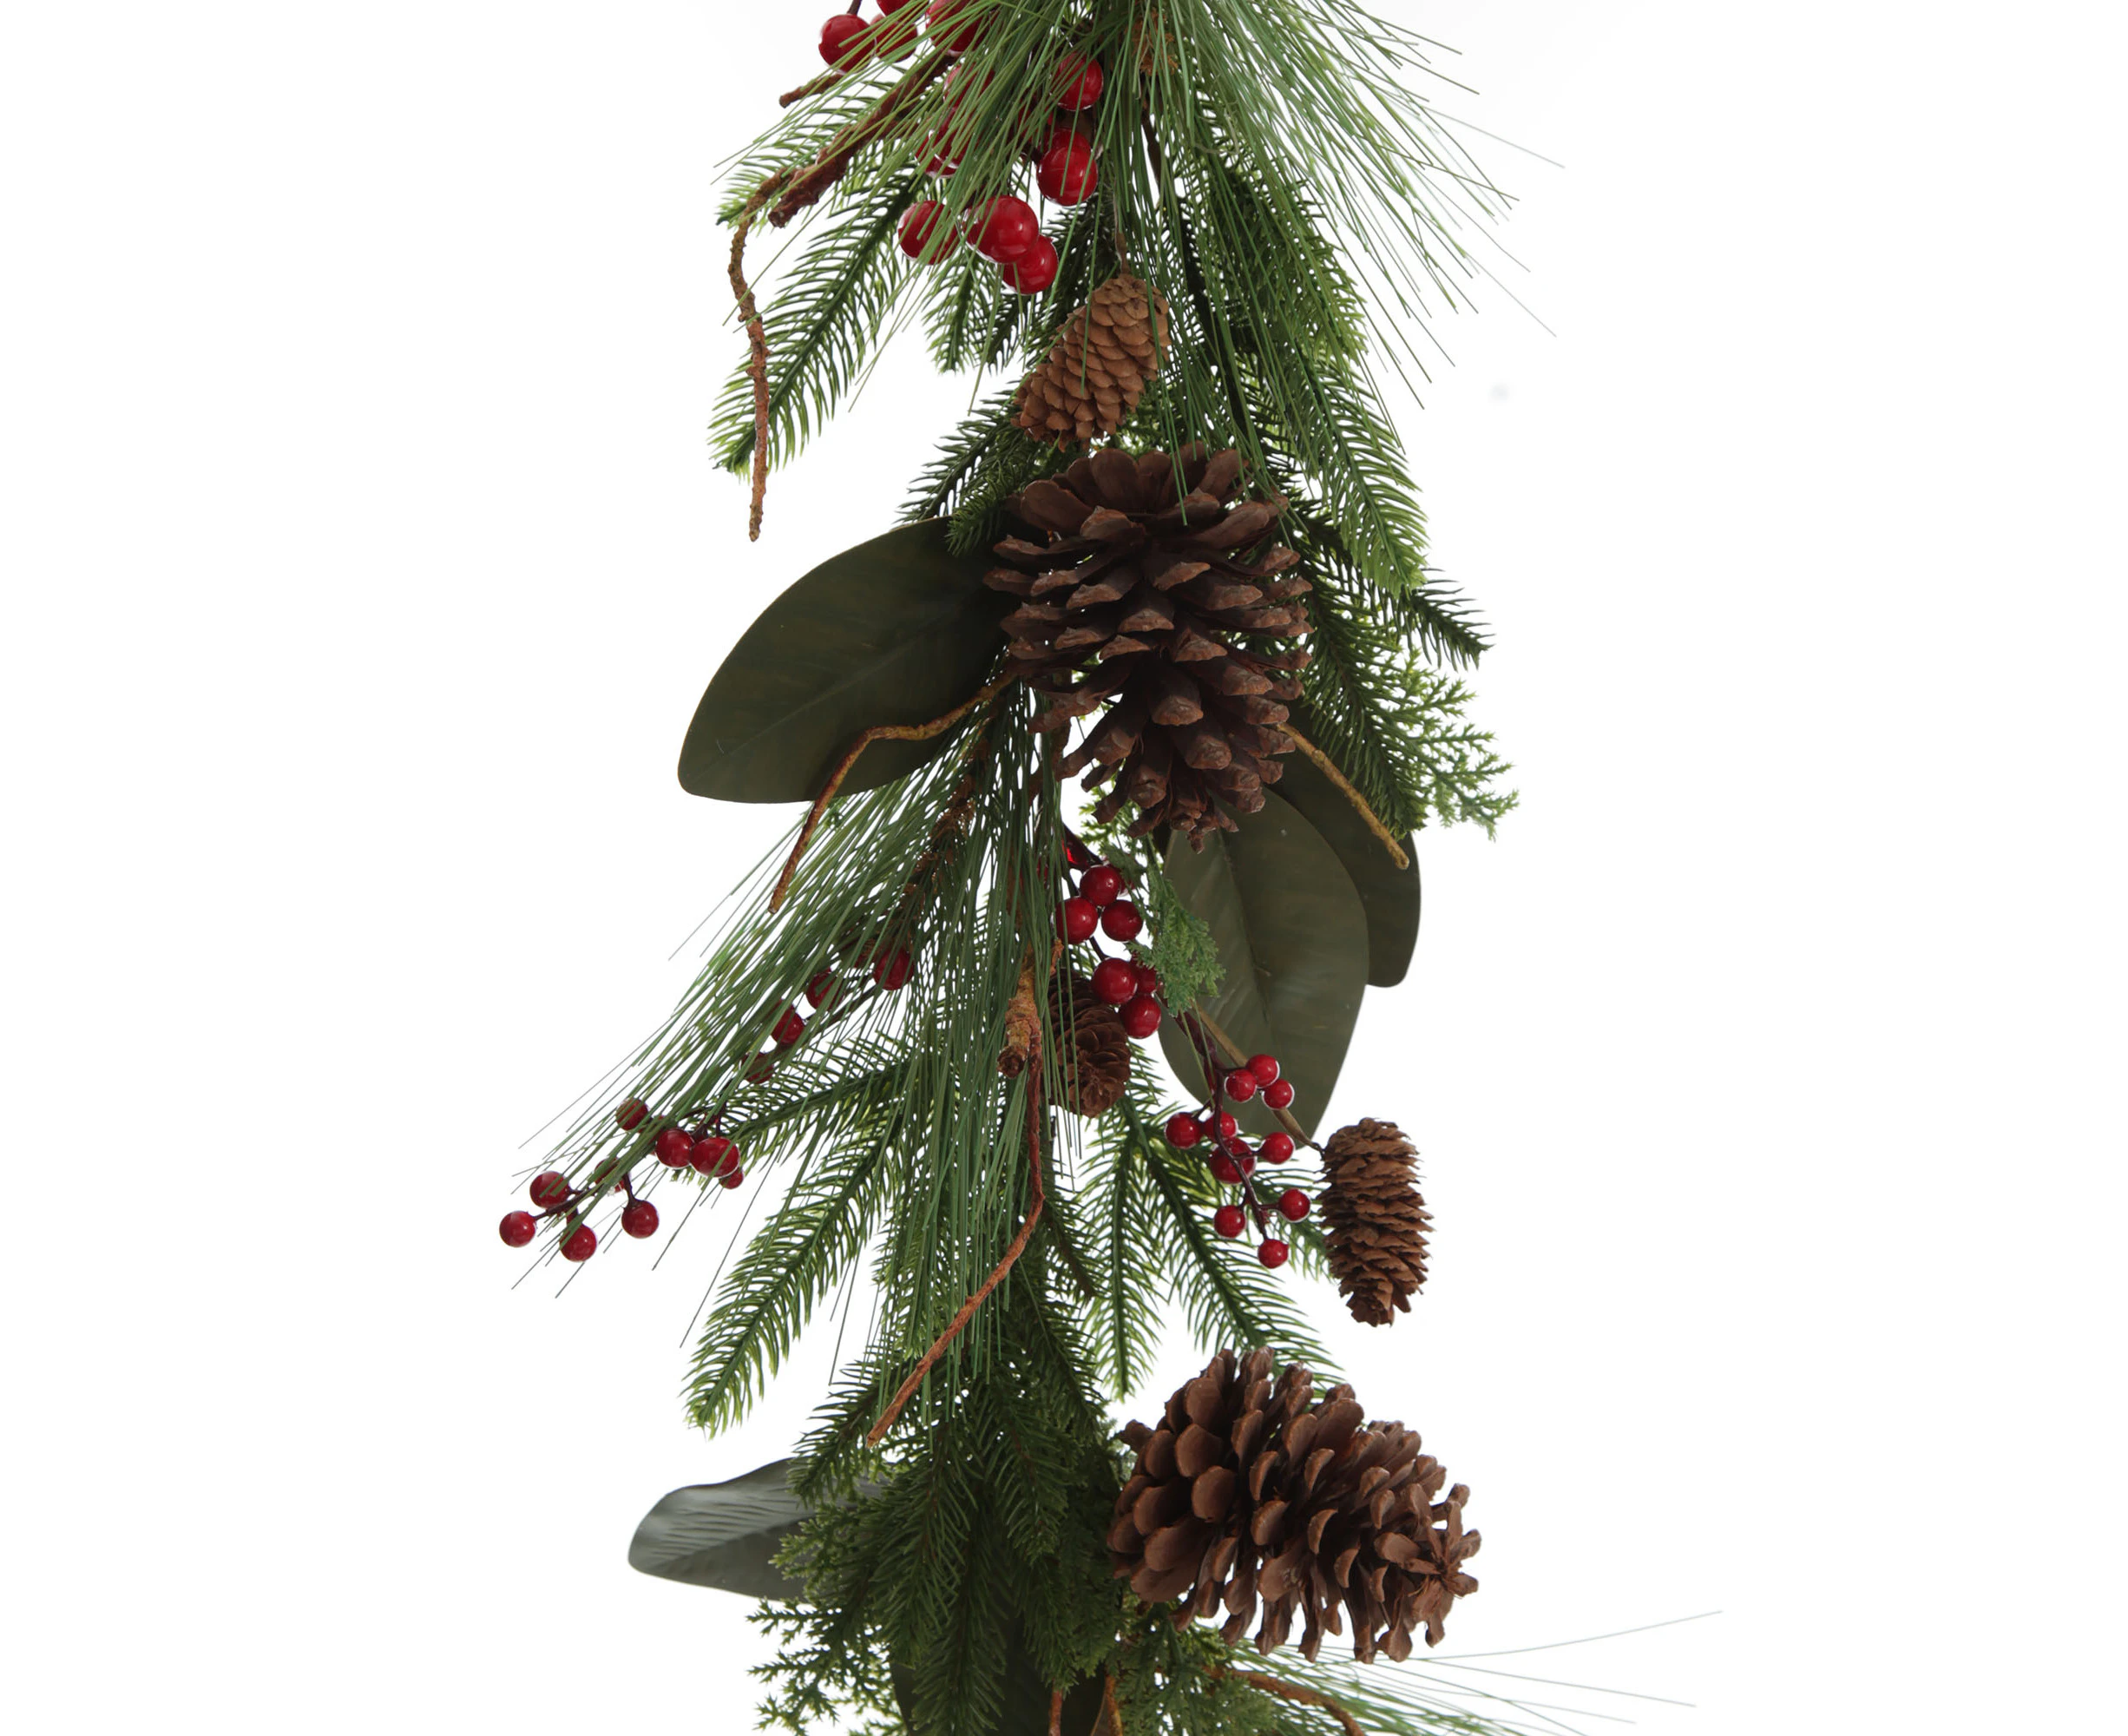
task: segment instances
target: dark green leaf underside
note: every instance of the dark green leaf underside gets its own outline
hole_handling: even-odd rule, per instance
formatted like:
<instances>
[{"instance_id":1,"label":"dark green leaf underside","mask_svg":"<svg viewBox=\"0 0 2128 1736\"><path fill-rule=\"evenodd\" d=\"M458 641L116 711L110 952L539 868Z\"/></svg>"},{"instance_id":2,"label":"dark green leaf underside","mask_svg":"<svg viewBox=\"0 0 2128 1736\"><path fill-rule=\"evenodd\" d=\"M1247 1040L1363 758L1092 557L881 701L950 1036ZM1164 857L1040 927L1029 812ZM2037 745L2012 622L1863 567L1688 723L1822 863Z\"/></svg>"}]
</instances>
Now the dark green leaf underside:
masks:
<instances>
[{"instance_id":1,"label":"dark green leaf underside","mask_svg":"<svg viewBox=\"0 0 2128 1736\"><path fill-rule=\"evenodd\" d=\"M1421 922L1422 889L1415 839L1409 833L1401 840L1410 865L1401 870L1343 792L1315 766L1298 753L1285 757L1273 799L1283 799L1299 811L1323 838L1352 879L1365 912L1369 947L1368 983L1381 987L1393 986L1404 979L1413 954Z\"/></svg>"},{"instance_id":2,"label":"dark green leaf underside","mask_svg":"<svg viewBox=\"0 0 2128 1736\"><path fill-rule=\"evenodd\" d=\"M713 678L690 726L680 759L679 780L691 794L755 803L811 801L857 737L877 725L918 725L946 713L980 688L1003 647L999 623L1012 600L982 586L987 557L951 554L942 521L903 526L830 559L783 591L746 631ZM926 741L877 743L867 749L842 789L851 794L898 779L946 749L951 731Z\"/></svg>"},{"instance_id":3,"label":"dark green leaf underside","mask_svg":"<svg viewBox=\"0 0 2128 1736\"><path fill-rule=\"evenodd\" d=\"M645 1574L753 1597L795 1598L801 1590L774 1565L772 1558L791 1530L811 1510L788 1489L789 1460L773 1463L724 1483L683 1488L668 1493L641 1521L629 1548L629 1564Z\"/></svg>"}]
</instances>

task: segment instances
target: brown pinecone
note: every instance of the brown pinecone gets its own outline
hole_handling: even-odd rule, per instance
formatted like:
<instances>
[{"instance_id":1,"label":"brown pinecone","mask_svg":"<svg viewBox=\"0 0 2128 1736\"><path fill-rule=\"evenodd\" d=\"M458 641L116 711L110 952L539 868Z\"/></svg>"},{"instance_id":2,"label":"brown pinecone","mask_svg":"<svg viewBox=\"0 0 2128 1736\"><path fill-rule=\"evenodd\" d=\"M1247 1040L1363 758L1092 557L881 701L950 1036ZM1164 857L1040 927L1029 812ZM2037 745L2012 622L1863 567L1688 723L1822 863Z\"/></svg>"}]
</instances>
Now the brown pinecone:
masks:
<instances>
[{"instance_id":1,"label":"brown pinecone","mask_svg":"<svg viewBox=\"0 0 2128 1736\"><path fill-rule=\"evenodd\" d=\"M1297 1609L1304 1621L1302 1652L1313 1661L1324 1633L1343 1634L1343 1612L1351 1615L1356 1657L1408 1658L1416 1628L1436 1645L1453 1601L1478 1588L1461 1564L1479 1549L1480 1534L1461 1529L1468 1489L1459 1483L1437 1501L1446 1473L1400 1423L1367 1423L1350 1386L1337 1385L1311 1406L1312 1376L1303 1364L1290 1364L1272 1385L1271 1352L1259 1350L1239 1360L1227 1350L1171 1397L1159 1428L1133 1423L1123 1436L1139 1453L1134 1473L1119 1496L1108 1541L1115 1571L1146 1604L1178 1599L1177 1626L1225 1608L1224 1639L1236 1644L1263 1603L1256 1647L1263 1654L1287 1641Z\"/></svg>"},{"instance_id":2,"label":"brown pinecone","mask_svg":"<svg viewBox=\"0 0 2128 1736\"><path fill-rule=\"evenodd\" d=\"M1140 834L1167 824L1199 843L1211 830L1235 828L1213 798L1246 812L1259 810L1292 742L1281 730L1310 654L1297 648L1278 654L1246 648L1241 640L1297 637L1310 628L1296 552L1281 545L1264 546L1287 503L1281 497L1233 499L1242 468L1238 453L1192 446L1172 457L1157 450L1136 458L1108 448L1077 460L1056 477L1034 482L1005 505L1042 539L1008 538L995 548L1007 565L988 572L985 583L1024 599L1002 624L1011 643L1008 668L1050 698L1034 727L1056 730L1114 701L1107 716L1061 765L1066 777L1089 768L1088 787L1115 776L1115 787L1095 809L1104 823L1135 802Z\"/></svg>"},{"instance_id":3,"label":"brown pinecone","mask_svg":"<svg viewBox=\"0 0 2128 1736\"><path fill-rule=\"evenodd\" d=\"M1098 998L1089 978L1074 974L1058 977L1053 986L1054 1029L1071 1033L1061 1047L1064 1107L1083 1117L1099 1116L1117 1105L1128 1086L1133 1055L1133 1046L1118 1009Z\"/></svg>"},{"instance_id":4,"label":"brown pinecone","mask_svg":"<svg viewBox=\"0 0 2128 1736\"><path fill-rule=\"evenodd\" d=\"M1322 1148L1326 1185L1320 1203L1329 1242L1330 1264L1355 1319L1374 1325L1390 1324L1395 1309L1409 1312L1409 1298L1422 1286L1426 1273L1426 1237L1431 1220L1415 1181L1417 1152L1395 1124L1364 1119L1334 1134Z\"/></svg>"},{"instance_id":5,"label":"brown pinecone","mask_svg":"<svg viewBox=\"0 0 2128 1736\"><path fill-rule=\"evenodd\" d=\"M1088 303L1067 320L1044 363L1023 381L1016 400L1016 424L1034 439L1066 451L1114 432L1137 407L1147 380L1158 372L1168 348L1168 308L1158 292L1127 272L1120 272L1094 290Z\"/></svg>"}]
</instances>

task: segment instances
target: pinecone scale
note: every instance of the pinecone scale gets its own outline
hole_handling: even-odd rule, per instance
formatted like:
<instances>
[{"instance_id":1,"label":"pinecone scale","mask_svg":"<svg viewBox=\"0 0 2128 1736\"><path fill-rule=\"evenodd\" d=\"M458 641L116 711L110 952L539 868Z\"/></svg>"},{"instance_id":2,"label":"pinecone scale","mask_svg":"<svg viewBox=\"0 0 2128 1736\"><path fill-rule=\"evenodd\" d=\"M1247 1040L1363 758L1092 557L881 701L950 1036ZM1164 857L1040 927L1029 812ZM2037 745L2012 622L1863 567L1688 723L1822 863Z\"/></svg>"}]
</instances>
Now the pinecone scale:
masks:
<instances>
[{"instance_id":1,"label":"pinecone scale","mask_svg":"<svg viewBox=\"0 0 2128 1736\"><path fill-rule=\"evenodd\" d=\"M1156 289L1124 271L1094 288L1087 304L1067 319L1042 365L1023 380L1015 404L1016 424L1034 439L1066 451L1114 432L1136 409L1148 380L1157 373L1166 357L1168 342L1168 307Z\"/></svg>"},{"instance_id":2,"label":"pinecone scale","mask_svg":"<svg viewBox=\"0 0 2128 1736\"><path fill-rule=\"evenodd\" d=\"M1409 1298L1422 1287L1426 1275L1427 1233L1432 1223L1415 1180L1417 1151L1395 1124L1364 1119L1334 1134L1322 1149L1327 1184L1320 1203L1330 1247L1330 1263L1353 1316L1365 1325L1388 1325L1396 1311L1409 1312Z\"/></svg>"}]
</instances>

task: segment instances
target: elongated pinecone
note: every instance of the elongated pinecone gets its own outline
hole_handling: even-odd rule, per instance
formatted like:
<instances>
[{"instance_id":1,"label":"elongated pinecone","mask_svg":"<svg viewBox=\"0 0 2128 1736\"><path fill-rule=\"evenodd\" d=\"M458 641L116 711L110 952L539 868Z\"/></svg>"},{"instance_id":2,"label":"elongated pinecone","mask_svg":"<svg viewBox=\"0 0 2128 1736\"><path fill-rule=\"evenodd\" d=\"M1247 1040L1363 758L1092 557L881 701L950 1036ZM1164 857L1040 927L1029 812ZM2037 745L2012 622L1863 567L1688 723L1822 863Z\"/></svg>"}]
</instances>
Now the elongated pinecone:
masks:
<instances>
[{"instance_id":1,"label":"elongated pinecone","mask_svg":"<svg viewBox=\"0 0 2128 1736\"><path fill-rule=\"evenodd\" d=\"M1389 1325L1396 1309L1409 1312L1409 1297L1422 1286L1426 1273L1426 1234L1431 1220L1415 1181L1416 1151L1396 1125L1369 1119L1338 1130L1323 1147L1327 1186L1320 1200L1332 1267L1353 1317L1365 1325Z\"/></svg>"},{"instance_id":2,"label":"elongated pinecone","mask_svg":"<svg viewBox=\"0 0 2128 1736\"><path fill-rule=\"evenodd\" d=\"M1378 1649L1398 1661L1409 1656L1416 1628L1436 1645L1453 1601L1478 1588L1461 1564L1479 1549L1480 1534L1461 1529L1468 1489L1459 1483L1437 1501L1446 1473L1400 1423L1367 1423L1350 1386L1337 1385L1311 1406L1312 1376L1303 1364L1290 1364L1272 1386L1271 1352L1259 1350L1239 1360L1227 1350L1171 1397L1159 1428L1133 1423L1123 1436L1139 1452L1135 1472L1119 1496L1108 1542L1116 1572L1146 1604L1179 1598L1178 1627L1225 1608L1224 1639L1237 1643L1263 1603L1256 1647L1263 1654L1287 1641L1297 1609L1304 1621L1302 1652L1313 1661L1324 1633L1343 1634L1341 1606L1352 1618L1355 1656L1371 1662Z\"/></svg>"},{"instance_id":3,"label":"elongated pinecone","mask_svg":"<svg viewBox=\"0 0 2128 1736\"><path fill-rule=\"evenodd\" d=\"M1158 292L1126 271L1100 285L1060 332L1045 362L1022 382L1016 401L1016 424L1035 440L1067 450L1115 431L1136 408L1147 381L1159 372L1168 345L1168 308Z\"/></svg>"},{"instance_id":4,"label":"elongated pinecone","mask_svg":"<svg viewBox=\"0 0 2128 1736\"><path fill-rule=\"evenodd\" d=\"M1062 1051L1064 1106L1080 1116L1095 1117L1115 1107L1127 1088L1133 1061L1133 1046L1117 1009L1098 998L1089 978L1074 973L1067 982L1060 975L1054 986L1055 1029L1071 1032Z\"/></svg>"},{"instance_id":5,"label":"elongated pinecone","mask_svg":"<svg viewBox=\"0 0 2128 1736\"><path fill-rule=\"evenodd\" d=\"M1215 797L1245 812L1258 811L1292 744L1281 730L1310 654L1298 647L1274 655L1241 641L1303 635L1310 628L1294 550L1267 542L1286 503L1283 498L1233 500L1242 466L1238 453L1190 447L1175 455L1099 450L1009 499L1007 510L1043 540L1012 537L995 546L1005 565L986 573L985 583L1024 599L1002 624L1011 643L1008 667L1049 699L1034 728L1053 730L1115 704L1061 766L1067 777L1085 770L1089 788L1114 775L1116 786L1095 809L1104 822L1135 802L1140 834L1167 824L1199 842L1213 829L1234 830Z\"/></svg>"}]
</instances>

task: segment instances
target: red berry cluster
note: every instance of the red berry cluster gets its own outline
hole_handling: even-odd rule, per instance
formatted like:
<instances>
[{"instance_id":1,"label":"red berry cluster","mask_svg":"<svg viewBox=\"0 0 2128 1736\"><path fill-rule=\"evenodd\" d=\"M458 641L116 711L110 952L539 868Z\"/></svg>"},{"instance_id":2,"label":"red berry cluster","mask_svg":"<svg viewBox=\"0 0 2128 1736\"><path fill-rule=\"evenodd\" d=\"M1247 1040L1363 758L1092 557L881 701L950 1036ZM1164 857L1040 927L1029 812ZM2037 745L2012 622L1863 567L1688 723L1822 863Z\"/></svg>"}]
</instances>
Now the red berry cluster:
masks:
<instances>
[{"instance_id":1,"label":"red berry cluster","mask_svg":"<svg viewBox=\"0 0 2128 1736\"><path fill-rule=\"evenodd\" d=\"M1074 839L1068 852L1067 867L1079 871L1075 891L1059 902L1055 917L1059 935L1070 945L1093 944L1097 953L1106 953L1096 934L1125 944L1135 941L1144 929L1144 917L1136 904L1124 898L1125 882L1120 871L1096 859ZM1124 1029L1134 1039L1146 1039L1157 1033L1166 1016L1159 995L1159 978L1150 965L1126 957L1102 957L1092 973L1093 990L1100 999L1120 1009Z\"/></svg>"},{"instance_id":2,"label":"red berry cluster","mask_svg":"<svg viewBox=\"0 0 2128 1736\"><path fill-rule=\"evenodd\" d=\"M1199 1115L1179 1111L1165 1123L1167 1141L1179 1150L1207 1145L1207 1167L1221 1184L1242 1188L1243 1201L1223 1203L1213 1213L1213 1227L1222 1238L1238 1238L1252 1218L1261 1236L1258 1256L1267 1268L1283 1266L1291 1254L1288 1242L1271 1234L1271 1215L1252 1180L1258 1159L1280 1165L1293 1157L1296 1141L1284 1131L1271 1133L1254 1149L1239 1135L1235 1117L1223 1107L1225 1101L1247 1101L1259 1095L1275 1109L1289 1107L1294 1097L1291 1082L1281 1078L1278 1060L1265 1053L1221 1076L1214 1070L1212 1101ZM1286 1220L1297 1222L1307 1217L1312 1204L1306 1192L1290 1187L1278 1196L1275 1208Z\"/></svg>"},{"instance_id":3,"label":"red berry cluster","mask_svg":"<svg viewBox=\"0 0 2128 1736\"><path fill-rule=\"evenodd\" d=\"M900 226L899 246L911 259L936 265L952 254L963 240L999 266L1006 286L1022 295L1038 294L1054 283L1060 266L1057 253L1033 207L1016 195L1006 194L972 205L956 230L940 201L926 198L906 211ZM1027 117L1026 128L1036 141L1028 153L1036 162L1036 183L1044 199L1063 207L1076 206L1094 195L1100 181L1094 140L1074 119L1098 102L1105 82L1101 64L1086 56L1072 56L1058 65L1050 83L1058 114ZM956 65L945 82L946 115L931 136L928 173L943 178L956 174L967 148L966 127L956 124L962 105L982 84L969 82L964 63ZM968 0L933 0L927 18L934 40L952 53L963 54L981 33L981 23L956 25Z\"/></svg>"}]
</instances>

